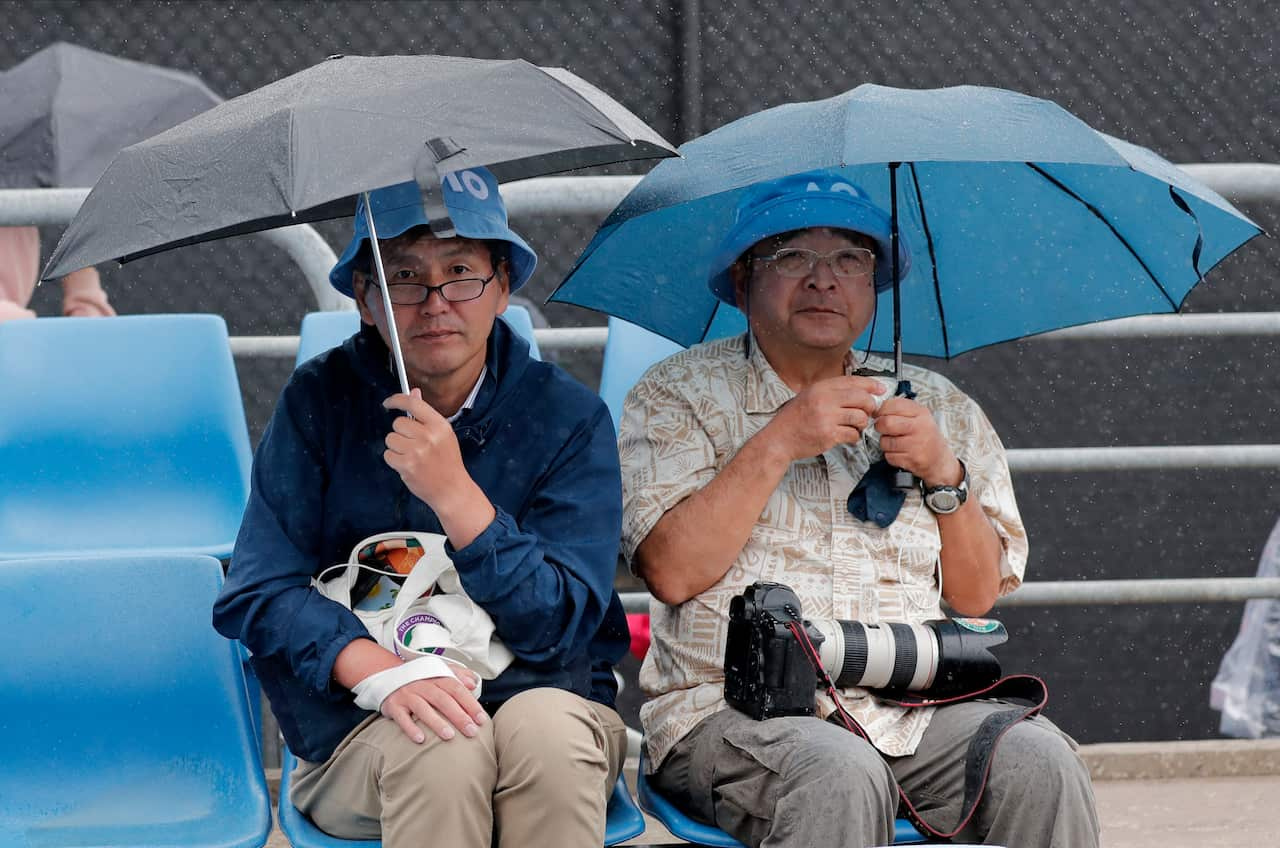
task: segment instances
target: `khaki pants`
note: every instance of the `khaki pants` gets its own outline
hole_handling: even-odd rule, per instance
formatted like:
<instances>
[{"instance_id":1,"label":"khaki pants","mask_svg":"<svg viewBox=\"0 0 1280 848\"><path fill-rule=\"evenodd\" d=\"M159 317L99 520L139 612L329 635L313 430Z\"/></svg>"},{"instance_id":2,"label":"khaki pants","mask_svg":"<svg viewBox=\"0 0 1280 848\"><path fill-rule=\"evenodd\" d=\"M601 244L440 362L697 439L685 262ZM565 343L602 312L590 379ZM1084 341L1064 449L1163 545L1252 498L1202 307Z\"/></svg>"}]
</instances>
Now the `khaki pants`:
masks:
<instances>
[{"instance_id":1,"label":"khaki pants","mask_svg":"<svg viewBox=\"0 0 1280 848\"><path fill-rule=\"evenodd\" d=\"M475 738L458 735L444 742L427 729L427 742L415 745L393 721L381 716L372 717L351 732L324 764L300 763L292 786L291 801L326 833L345 839L381 839L385 848L423 848L434 845L482 848L555 844L599 848L603 843L607 801L626 754L626 728L614 710L563 690L545 688L525 691L506 702Z\"/></svg>"},{"instance_id":2,"label":"khaki pants","mask_svg":"<svg viewBox=\"0 0 1280 848\"><path fill-rule=\"evenodd\" d=\"M963 798L965 753L983 718L1010 705L986 701L970 701L937 709L914 755L885 759L869 743L840 726L814 718L790 717L758 721L729 708L706 718L676 745L650 780L665 796L692 817L719 827L749 846L836 846L860 848L890 844L900 785L927 821L949 829L957 822ZM958 840L1021 848L1097 848L1099 828L1089 774L1070 738L1045 717L1039 716L1012 726L995 751L985 793L974 818Z\"/></svg>"}]
</instances>

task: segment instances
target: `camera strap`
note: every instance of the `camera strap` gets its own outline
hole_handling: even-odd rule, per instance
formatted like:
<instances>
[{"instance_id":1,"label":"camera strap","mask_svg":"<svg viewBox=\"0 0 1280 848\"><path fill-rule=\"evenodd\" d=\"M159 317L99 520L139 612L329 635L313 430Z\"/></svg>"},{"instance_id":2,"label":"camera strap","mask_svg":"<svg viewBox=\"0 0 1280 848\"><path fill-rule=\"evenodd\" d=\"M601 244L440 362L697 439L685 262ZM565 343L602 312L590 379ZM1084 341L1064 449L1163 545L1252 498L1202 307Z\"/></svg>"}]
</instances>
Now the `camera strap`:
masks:
<instances>
[{"instance_id":1,"label":"camera strap","mask_svg":"<svg viewBox=\"0 0 1280 848\"><path fill-rule=\"evenodd\" d=\"M1018 674L1006 676L987 686L964 694L938 699L903 698L899 699L880 697L883 702L906 708L938 707L979 699L996 699L1025 703L993 714L984 719L971 739L965 755L964 792L959 820L949 831L926 823L900 786L897 790L901 806L907 819L922 833L932 838L951 839L969 824L986 789L993 755L1000 740L1012 726L1041 712L1048 702L1048 690L1043 680L1033 675ZM785 626L804 648L805 655L822 682L837 710L827 719L872 742L865 730L844 708L839 693L804 628L794 621Z\"/></svg>"},{"instance_id":2,"label":"camera strap","mask_svg":"<svg viewBox=\"0 0 1280 848\"><path fill-rule=\"evenodd\" d=\"M918 830L933 837L949 839L955 836L970 822L985 791L992 761L997 745L1006 732L1016 724L1041 712L1049 700L1047 687L1042 679L1033 675L1020 674L1006 676L986 687L950 698L926 700L909 698L904 700L880 699L907 708L934 707L980 699L994 699L1024 702L1029 706L1011 705L1009 709L994 713L984 719L970 740L965 756L964 793L959 820L953 828L945 831L926 823L903 791L899 788L900 803L907 817ZM837 710L848 715L836 699Z\"/></svg>"}]
</instances>

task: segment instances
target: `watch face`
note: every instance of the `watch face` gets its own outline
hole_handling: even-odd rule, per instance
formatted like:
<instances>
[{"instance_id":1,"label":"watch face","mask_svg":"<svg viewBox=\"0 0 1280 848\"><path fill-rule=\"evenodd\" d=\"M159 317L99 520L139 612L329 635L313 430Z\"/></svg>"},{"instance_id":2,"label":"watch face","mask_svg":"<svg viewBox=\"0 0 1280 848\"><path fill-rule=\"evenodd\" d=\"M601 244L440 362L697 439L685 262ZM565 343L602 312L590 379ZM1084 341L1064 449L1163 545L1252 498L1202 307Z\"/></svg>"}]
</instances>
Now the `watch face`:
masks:
<instances>
[{"instance_id":1,"label":"watch face","mask_svg":"<svg viewBox=\"0 0 1280 848\"><path fill-rule=\"evenodd\" d=\"M944 514L956 511L961 504L958 494L952 489L948 488L929 493L926 497L926 504L933 512Z\"/></svg>"}]
</instances>

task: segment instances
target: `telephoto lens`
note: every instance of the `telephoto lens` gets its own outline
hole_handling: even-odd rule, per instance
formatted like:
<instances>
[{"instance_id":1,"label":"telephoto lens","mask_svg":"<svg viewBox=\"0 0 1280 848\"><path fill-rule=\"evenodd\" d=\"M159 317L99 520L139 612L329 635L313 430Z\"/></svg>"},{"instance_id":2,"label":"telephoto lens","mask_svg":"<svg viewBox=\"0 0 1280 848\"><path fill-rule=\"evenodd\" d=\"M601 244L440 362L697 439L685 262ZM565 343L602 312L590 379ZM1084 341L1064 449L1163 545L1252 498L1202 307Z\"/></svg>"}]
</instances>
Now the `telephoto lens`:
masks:
<instances>
[{"instance_id":1,"label":"telephoto lens","mask_svg":"<svg viewBox=\"0 0 1280 848\"><path fill-rule=\"evenodd\" d=\"M1003 624L993 620L968 618L934 620L918 624L895 623L867 624L857 621L802 618L800 599L790 587L778 583L756 582L730 601L725 658L725 699L733 707L759 720L781 716L814 715L819 675L811 661L810 644L822 666L838 687L862 687L891 698L914 694L930 700L970 694L999 681L1002 668L990 650L1008 640Z\"/></svg>"},{"instance_id":2,"label":"telephoto lens","mask_svg":"<svg viewBox=\"0 0 1280 848\"><path fill-rule=\"evenodd\" d=\"M886 623L871 625L849 620L812 620L807 623L822 636L819 652L823 665L838 687L859 687L874 690L887 695L911 693L930 698L943 698L975 691L996 682L1001 677L1001 666L990 650L1007 641L1007 632L1000 622L987 619L955 618L928 621L922 624Z\"/></svg>"}]
</instances>

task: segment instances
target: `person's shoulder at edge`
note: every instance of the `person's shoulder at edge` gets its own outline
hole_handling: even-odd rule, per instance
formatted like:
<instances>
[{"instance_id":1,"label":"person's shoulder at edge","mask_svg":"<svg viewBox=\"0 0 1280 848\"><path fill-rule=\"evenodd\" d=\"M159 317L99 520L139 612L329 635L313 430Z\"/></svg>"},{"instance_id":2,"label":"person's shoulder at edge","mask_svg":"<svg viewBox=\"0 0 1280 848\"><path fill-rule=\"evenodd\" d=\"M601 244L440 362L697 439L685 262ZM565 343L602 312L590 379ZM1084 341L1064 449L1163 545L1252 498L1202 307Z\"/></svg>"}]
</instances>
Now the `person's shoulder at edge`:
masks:
<instances>
[{"instance_id":1,"label":"person's shoulder at edge","mask_svg":"<svg viewBox=\"0 0 1280 848\"><path fill-rule=\"evenodd\" d=\"M354 338L348 340L297 365L288 378L277 399L275 416L285 416L292 421L294 427L314 441L323 439L322 434L341 432L342 427L334 431L332 424L356 416L361 419L381 412L381 393L370 386L367 375L363 373L354 352Z\"/></svg>"},{"instance_id":2,"label":"person's shoulder at edge","mask_svg":"<svg viewBox=\"0 0 1280 848\"><path fill-rule=\"evenodd\" d=\"M318 354L296 366L286 382L282 396L303 393L313 395L318 392L322 392L335 383L350 382L363 382L359 377L350 353L344 343Z\"/></svg>"},{"instance_id":3,"label":"person's shoulder at edge","mask_svg":"<svg viewBox=\"0 0 1280 848\"><path fill-rule=\"evenodd\" d=\"M536 404L541 414L563 421L592 421L600 416L609 417L603 400L594 392L559 364L530 358L520 377L520 385L511 390L512 395L519 395L529 403Z\"/></svg>"},{"instance_id":4,"label":"person's shoulder at edge","mask_svg":"<svg viewBox=\"0 0 1280 848\"><path fill-rule=\"evenodd\" d=\"M596 394L559 364L530 358L522 375L522 380L536 384L540 390L549 393L552 397L581 403L590 403L593 409L596 401L602 402Z\"/></svg>"}]
</instances>

